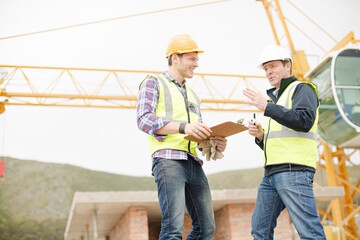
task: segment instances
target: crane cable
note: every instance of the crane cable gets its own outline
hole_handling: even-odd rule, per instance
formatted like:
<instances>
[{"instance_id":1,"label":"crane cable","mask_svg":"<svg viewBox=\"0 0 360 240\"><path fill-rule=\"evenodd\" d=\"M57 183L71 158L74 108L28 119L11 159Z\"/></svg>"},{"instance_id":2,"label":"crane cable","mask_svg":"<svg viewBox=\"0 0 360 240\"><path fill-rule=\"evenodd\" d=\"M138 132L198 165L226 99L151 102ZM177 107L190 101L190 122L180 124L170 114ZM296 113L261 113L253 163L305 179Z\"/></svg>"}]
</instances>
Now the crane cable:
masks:
<instances>
[{"instance_id":1,"label":"crane cable","mask_svg":"<svg viewBox=\"0 0 360 240\"><path fill-rule=\"evenodd\" d=\"M5 161L5 143L6 127L6 114L5 112L1 114L3 117L2 126L3 130L2 135L2 153L1 155L2 161Z\"/></svg>"},{"instance_id":2,"label":"crane cable","mask_svg":"<svg viewBox=\"0 0 360 240\"><path fill-rule=\"evenodd\" d=\"M318 24L308 16L295 5L289 0L286 1L290 4L296 9L306 18L311 22L317 27L330 38L337 43L338 41L325 30Z\"/></svg>"},{"instance_id":3,"label":"crane cable","mask_svg":"<svg viewBox=\"0 0 360 240\"><path fill-rule=\"evenodd\" d=\"M299 27L290 20L291 19L285 18L291 25L292 23L292 27L293 26L306 37L317 46L324 52L326 53L327 52L323 47L307 34Z\"/></svg>"},{"instance_id":4,"label":"crane cable","mask_svg":"<svg viewBox=\"0 0 360 240\"><path fill-rule=\"evenodd\" d=\"M208 2L202 3L189 5L177 7L163 9L146 12L133 14L117 17L106 19L77 24L66 26L54 28L33 32L26 33L15 35L5 37L1 37L0 40L3 40L13 38L21 37L38 34L49 32L56 31L73 28L96 24L113 21L122 19L148 15L165 12L178 10L181 9L185 9L195 7L203 6L207 5L221 3L221 2L232 1L230 0L217 0L215 1Z\"/></svg>"},{"instance_id":5,"label":"crane cable","mask_svg":"<svg viewBox=\"0 0 360 240\"><path fill-rule=\"evenodd\" d=\"M290 4L306 18L317 27L330 38L337 43L338 41L327 32L319 25L302 11L295 5L288 0L286 1ZM326 51L323 47L307 34L299 27L293 22L288 18L284 16L285 20L289 23L305 36L307 38L312 42L324 52L326 53ZM279 14L277 8L270 2L269 6L276 12Z\"/></svg>"}]
</instances>

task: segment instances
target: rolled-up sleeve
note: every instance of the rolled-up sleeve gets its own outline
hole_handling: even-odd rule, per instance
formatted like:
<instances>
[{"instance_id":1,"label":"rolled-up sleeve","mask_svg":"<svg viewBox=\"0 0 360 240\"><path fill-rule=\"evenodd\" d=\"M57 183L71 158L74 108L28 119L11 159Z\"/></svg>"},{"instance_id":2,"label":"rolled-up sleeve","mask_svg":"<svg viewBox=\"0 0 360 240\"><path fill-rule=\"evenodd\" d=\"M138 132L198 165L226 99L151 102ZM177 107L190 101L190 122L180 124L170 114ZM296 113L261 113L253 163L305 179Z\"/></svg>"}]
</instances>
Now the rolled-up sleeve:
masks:
<instances>
[{"instance_id":1,"label":"rolled-up sleeve","mask_svg":"<svg viewBox=\"0 0 360 240\"><path fill-rule=\"evenodd\" d=\"M159 96L159 86L157 81L154 77L150 76L151 77L146 78L142 84L139 91L138 95L137 104L137 122L138 128L142 131L155 137L159 141L164 141L166 136L167 135L156 135L155 133L164 126L170 122L170 120L156 116L155 113L157 107Z\"/></svg>"}]
</instances>

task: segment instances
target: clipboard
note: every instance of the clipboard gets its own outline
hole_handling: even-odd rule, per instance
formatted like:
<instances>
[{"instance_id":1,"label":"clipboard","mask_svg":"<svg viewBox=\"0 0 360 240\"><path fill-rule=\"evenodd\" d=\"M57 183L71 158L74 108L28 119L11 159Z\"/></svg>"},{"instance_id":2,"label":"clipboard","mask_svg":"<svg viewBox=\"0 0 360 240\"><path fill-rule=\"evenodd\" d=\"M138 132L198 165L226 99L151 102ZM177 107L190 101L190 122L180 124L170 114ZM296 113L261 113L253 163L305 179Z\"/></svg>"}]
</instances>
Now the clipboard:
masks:
<instances>
[{"instance_id":1,"label":"clipboard","mask_svg":"<svg viewBox=\"0 0 360 240\"><path fill-rule=\"evenodd\" d=\"M219 136L224 138L238 133L244 131L248 129L249 128L245 126L234 122L228 121L214 126L210 128L212 131L209 137ZM209 138L205 139L201 139L197 138L194 136L190 135L186 135L184 138L187 140L194 141L200 143L207 140Z\"/></svg>"}]
</instances>

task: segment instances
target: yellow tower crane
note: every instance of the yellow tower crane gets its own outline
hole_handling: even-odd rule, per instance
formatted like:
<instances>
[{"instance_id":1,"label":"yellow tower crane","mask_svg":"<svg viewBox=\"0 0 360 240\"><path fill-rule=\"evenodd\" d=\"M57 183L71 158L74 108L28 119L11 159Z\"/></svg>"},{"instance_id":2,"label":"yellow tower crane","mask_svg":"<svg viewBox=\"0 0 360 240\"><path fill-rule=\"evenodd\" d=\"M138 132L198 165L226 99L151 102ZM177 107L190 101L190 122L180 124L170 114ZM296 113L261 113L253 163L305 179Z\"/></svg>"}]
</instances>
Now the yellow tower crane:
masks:
<instances>
[{"instance_id":1,"label":"yellow tower crane","mask_svg":"<svg viewBox=\"0 0 360 240\"><path fill-rule=\"evenodd\" d=\"M103 108L135 108L139 74L154 73L159 73L159 71L113 69L68 68L8 65L0 65L0 113L5 112L5 106L12 105L35 106L88 107ZM360 86L347 85L345 86L337 84L332 80L331 90L325 89L324 93L319 95L321 104L325 102L324 107L320 109L319 127L323 123L344 125L350 136L336 136L340 139L334 140L332 136L328 136L327 128L320 129L318 166L326 170L328 186L343 186L345 191L345 198L333 200L325 211L319 208L323 224L328 218L340 230L338 239L360 239L354 216L360 212L360 206L355 202L355 198L360 195L360 180L354 185L349 182L348 163L358 168L350 159L360 147L360 124L350 117L356 114L347 109L349 103L340 101L339 95L344 96L345 91L352 90L357 94L360 90ZM202 110L219 111L235 111L254 112L258 110L245 104L236 91L249 86L256 88L254 82L264 80L265 76L219 74L197 73L192 82L192 87L206 91L202 95ZM305 51L296 51L288 29L286 19L281 9L279 1L257 0L262 2L269 20L276 44L281 45L272 13L276 12L286 36L288 46L294 59L293 72L300 81L313 81L318 84L323 84L323 73L328 67L336 65L336 60L341 58L345 59L351 55L354 66L359 66L358 62L360 58L357 54L357 50L343 53L341 50L350 43L359 43L351 32L326 54L326 58L317 68L310 70ZM227 81L229 89L219 91L215 82L219 80ZM346 154L344 150L347 146L354 149L350 154ZM352 110L357 103L360 108L360 99L352 103ZM335 100L328 105L329 96L327 94L331 95ZM333 121L329 123L329 115ZM334 130L340 132L339 128Z\"/></svg>"},{"instance_id":2,"label":"yellow tower crane","mask_svg":"<svg viewBox=\"0 0 360 240\"><path fill-rule=\"evenodd\" d=\"M0 110L4 113L6 105L41 106L82 107L109 108L136 108L137 92L140 77L138 73L145 74L162 72L156 71L82 68L72 68L6 65L0 65L0 69L6 69L7 73L0 80L0 97L5 98L0 103ZM265 79L265 76L201 73L196 73L191 87L201 88L204 92L205 98L202 99L202 110L219 111L244 111L249 112L260 111L244 104L244 100L239 99L234 93L245 86L249 86L256 88L253 82ZM220 91L213 82L221 80L228 83L227 90Z\"/></svg>"}]
</instances>

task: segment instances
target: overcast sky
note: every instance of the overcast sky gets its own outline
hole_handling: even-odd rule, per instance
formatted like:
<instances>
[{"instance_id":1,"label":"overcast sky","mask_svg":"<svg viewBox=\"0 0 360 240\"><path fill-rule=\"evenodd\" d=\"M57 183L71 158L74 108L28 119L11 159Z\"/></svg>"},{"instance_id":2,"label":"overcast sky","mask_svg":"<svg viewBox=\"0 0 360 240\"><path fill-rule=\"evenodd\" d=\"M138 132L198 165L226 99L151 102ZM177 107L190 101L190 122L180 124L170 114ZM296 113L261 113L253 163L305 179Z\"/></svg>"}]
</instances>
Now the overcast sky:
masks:
<instances>
[{"instance_id":1,"label":"overcast sky","mask_svg":"<svg viewBox=\"0 0 360 240\"><path fill-rule=\"evenodd\" d=\"M0 64L9 65L127 69L157 71L165 70L167 66L164 56L167 42L173 35L185 33L191 35L205 52L200 57L198 72L211 73L265 75L262 71L256 68L258 57L266 45L275 43L262 3L254 0L233 0L208 5L128 18L70 29L14 38L0 40ZM150 176L151 162L146 135L138 130L136 123L136 113L134 109L105 109L8 106L5 112L0 117L0 154L22 159L71 164L95 170L138 176ZM0 38L70 25L195 4L209 1L131 0L122 1L114 0L60 0L32 0L0 0ZM359 0L293 0L292 3L339 41L350 31L354 31L356 38L360 38ZM288 25L296 50L305 50L312 68L318 63L325 52L335 46L335 41L322 32L303 16L288 2L288 1L280 0L284 15L293 23ZM206 162L203 169L208 173L257 167L263 164L262 151L256 146L252 137L246 132L228 138L228 145L224 158L215 162ZM240 117L251 118L250 114L235 112L214 112L204 111L203 121L210 126L226 121L237 121ZM283 47L288 45L282 30L278 27ZM264 91L269 87L265 79L263 83L255 83ZM147 75L138 73L136 86ZM258 121L263 122L262 114L257 114ZM321 47L314 44L312 40L316 41ZM301 31L313 39L308 39Z\"/></svg>"}]
</instances>

